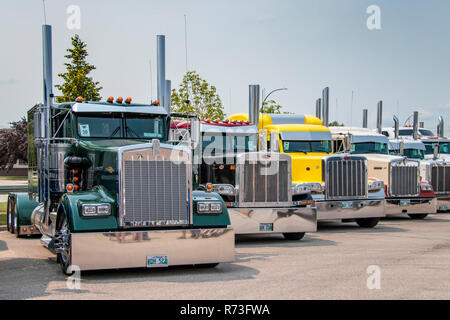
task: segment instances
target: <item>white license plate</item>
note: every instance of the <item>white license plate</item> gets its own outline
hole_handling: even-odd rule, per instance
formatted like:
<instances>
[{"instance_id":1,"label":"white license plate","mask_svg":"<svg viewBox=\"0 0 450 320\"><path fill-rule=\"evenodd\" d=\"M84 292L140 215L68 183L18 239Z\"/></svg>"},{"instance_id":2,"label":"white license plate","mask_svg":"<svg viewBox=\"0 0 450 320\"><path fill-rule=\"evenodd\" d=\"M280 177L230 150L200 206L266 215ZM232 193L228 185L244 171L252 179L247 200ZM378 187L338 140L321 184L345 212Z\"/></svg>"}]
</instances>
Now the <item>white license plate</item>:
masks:
<instances>
[{"instance_id":1,"label":"white license plate","mask_svg":"<svg viewBox=\"0 0 450 320\"><path fill-rule=\"evenodd\" d=\"M259 229L261 231L273 231L273 224L271 223L261 223Z\"/></svg>"},{"instance_id":2,"label":"white license plate","mask_svg":"<svg viewBox=\"0 0 450 320\"><path fill-rule=\"evenodd\" d=\"M348 208L353 208L353 202L351 201L344 201L343 203L342 201L341 207L345 209Z\"/></svg>"},{"instance_id":3,"label":"white license plate","mask_svg":"<svg viewBox=\"0 0 450 320\"><path fill-rule=\"evenodd\" d=\"M446 205L440 205L439 208L440 211L448 211L448 206Z\"/></svg>"},{"instance_id":4,"label":"white license plate","mask_svg":"<svg viewBox=\"0 0 450 320\"><path fill-rule=\"evenodd\" d=\"M159 255L157 256L147 256L147 267L163 267L168 266L168 256L166 255Z\"/></svg>"},{"instance_id":5,"label":"white license plate","mask_svg":"<svg viewBox=\"0 0 450 320\"><path fill-rule=\"evenodd\" d=\"M410 204L410 200L400 200L400 206L409 206Z\"/></svg>"}]
</instances>

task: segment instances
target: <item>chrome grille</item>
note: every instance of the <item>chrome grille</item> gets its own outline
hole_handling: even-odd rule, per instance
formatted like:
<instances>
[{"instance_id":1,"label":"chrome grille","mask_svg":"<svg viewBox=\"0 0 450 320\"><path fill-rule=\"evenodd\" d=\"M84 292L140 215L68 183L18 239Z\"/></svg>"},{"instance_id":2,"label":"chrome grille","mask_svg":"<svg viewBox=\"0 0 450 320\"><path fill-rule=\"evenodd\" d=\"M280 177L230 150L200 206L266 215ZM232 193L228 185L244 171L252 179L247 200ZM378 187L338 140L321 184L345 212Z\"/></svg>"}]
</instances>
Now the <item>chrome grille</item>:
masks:
<instances>
[{"instance_id":1,"label":"chrome grille","mask_svg":"<svg viewBox=\"0 0 450 320\"><path fill-rule=\"evenodd\" d=\"M151 148L149 154L147 150L132 151L122 160L122 187L123 197L121 201L121 225L127 227L166 226L172 226L185 225L189 224L190 219L189 192L189 167L186 162L170 161L169 157L165 159L152 158Z\"/></svg>"},{"instance_id":2,"label":"chrome grille","mask_svg":"<svg viewBox=\"0 0 450 320\"><path fill-rule=\"evenodd\" d=\"M344 157L332 157L325 160L326 162L324 167L326 171L326 195L327 199L349 199L366 198L368 190L366 158L358 157L342 156Z\"/></svg>"},{"instance_id":3,"label":"chrome grille","mask_svg":"<svg viewBox=\"0 0 450 320\"><path fill-rule=\"evenodd\" d=\"M237 173L237 178L239 182L239 199L240 205L244 205L281 206L290 205L291 201L291 160L290 155L278 154L272 159L268 158L264 159L260 158L262 154L252 154L259 159L253 158L251 152L243 155L244 159L238 160Z\"/></svg>"},{"instance_id":4,"label":"chrome grille","mask_svg":"<svg viewBox=\"0 0 450 320\"><path fill-rule=\"evenodd\" d=\"M439 164L433 164L431 168L431 183L436 194L445 194L450 192L450 167L449 165Z\"/></svg>"},{"instance_id":5,"label":"chrome grille","mask_svg":"<svg viewBox=\"0 0 450 320\"><path fill-rule=\"evenodd\" d=\"M419 193L419 172L418 163L413 162L409 162L405 163L402 161L390 163L390 181L389 192L391 196L417 196Z\"/></svg>"}]
</instances>

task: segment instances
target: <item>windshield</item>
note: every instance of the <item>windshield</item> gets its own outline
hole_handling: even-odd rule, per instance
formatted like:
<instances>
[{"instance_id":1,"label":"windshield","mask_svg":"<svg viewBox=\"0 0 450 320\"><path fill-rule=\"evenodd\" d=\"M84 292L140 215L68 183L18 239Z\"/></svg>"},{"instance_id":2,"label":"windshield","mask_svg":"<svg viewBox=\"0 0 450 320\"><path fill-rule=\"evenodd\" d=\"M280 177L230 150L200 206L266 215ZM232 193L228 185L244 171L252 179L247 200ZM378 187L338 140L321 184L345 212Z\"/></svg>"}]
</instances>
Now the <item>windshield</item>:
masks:
<instances>
[{"instance_id":1,"label":"windshield","mask_svg":"<svg viewBox=\"0 0 450 320\"><path fill-rule=\"evenodd\" d=\"M439 153L442 154L450 154L450 142L443 142L439 143ZM425 154L430 155L430 154L434 154L434 143L425 143L425 145L426 149Z\"/></svg>"},{"instance_id":2,"label":"windshield","mask_svg":"<svg viewBox=\"0 0 450 320\"><path fill-rule=\"evenodd\" d=\"M400 129L399 132L399 136L412 136L413 134L413 129ZM434 135L432 131L431 130L423 129L418 129L419 133L424 136L432 136Z\"/></svg>"},{"instance_id":3,"label":"windshield","mask_svg":"<svg viewBox=\"0 0 450 320\"><path fill-rule=\"evenodd\" d=\"M404 149L403 155L410 159L415 159L424 160L425 156L425 154L424 150L414 149ZM391 150L390 149L389 154L394 155L400 155L400 150Z\"/></svg>"},{"instance_id":4,"label":"windshield","mask_svg":"<svg viewBox=\"0 0 450 320\"><path fill-rule=\"evenodd\" d=\"M351 146L351 153L354 154L366 154L370 153L381 154L388 154L388 144L386 143L374 142L364 142L360 143L353 143Z\"/></svg>"},{"instance_id":5,"label":"windshield","mask_svg":"<svg viewBox=\"0 0 450 320\"><path fill-rule=\"evenodd\" d=\"M161 117L150 115L133 115L114 113L109 114L97 115L81 115L77 116L77 122L78 134L80 137L99 138L125 138L146 139L150 140L155 138L159 139L163 138L163 120Z\"/></svg>"},{"instance_id":6,"label":"windshield","mask_svg":"<svg viewBox=\"0 0 450 320\"><path fill-rule=\"evenodd\" d=\"M326 140L322 141L283 141L283 151L286 153L299 153L304 152L302 153L316 152L331 153L331 141Z\"/></svg>"},{"instance_id":7,"label":"windshield","mask_svg":"<svg viewBox=\"0 0 450 320\"><path fill-rule=\"evenodd\" d=\"M253 152L257 151L257 136L255 135L238 136L234 135L214 135L204 134L202 137L202 150L205 155L216 155L233 153L242 152Z\"/></svg>"}]
</instances>

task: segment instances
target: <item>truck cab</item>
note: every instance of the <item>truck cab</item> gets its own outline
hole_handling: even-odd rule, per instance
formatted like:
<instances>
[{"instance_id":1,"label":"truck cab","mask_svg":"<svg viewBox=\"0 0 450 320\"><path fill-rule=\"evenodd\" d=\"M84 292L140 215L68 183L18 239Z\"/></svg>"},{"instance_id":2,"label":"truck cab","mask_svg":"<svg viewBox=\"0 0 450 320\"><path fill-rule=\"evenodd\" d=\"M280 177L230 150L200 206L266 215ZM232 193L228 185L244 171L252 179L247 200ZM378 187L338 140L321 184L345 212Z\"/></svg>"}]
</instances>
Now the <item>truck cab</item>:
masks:
<instances>
[{"instance_id":1,"label":"truck cab","mask_svg":"<svg viewBox=\"0 0 450 320\"><path fill-rule=\"evenodd\" d=\"M335 155L332 151L332 138L329 128L323 125L320 119L311 115L295 115L261 114L260 129L267 132L267 146L272 151L276 151L292 156L292 173L293 185L309 185L318 211L318 221L327 220L356 221L360 227L374 227L378 222L380 217L384 217L384 195L382 183L375 181L368 181L367 172L367 159L363 156ZM228 119L244 120L249 116L245 114L235 114Z\"/></svg>"},{"instance_id":2,"label":"truck cab","mask_svg":"<svg viewBox=\"0 0 450 320\"><path fill-rule=\"evenodd\" d=\"M164 267L178 265L199 265L214 266L221 262L234 261L234 232L230 225L228 210L219 194L213 192L197 190L195 175L192 144L182 146L169 143L170 105L132 103L131 98L108 98L106 102L85 101L80 97L74 102L54 104L50 95L44 95L44 103L35 105L28 112L29 180L28 201L34 201L34 210L14 211L16 217L32 214L29 218L32 227L40 231L42 244L56 255L64 273L70 274L76 270L90 270L147 267ZM49 26L43 26L44 44L44 84L51 84L50 62L45 57L51 57L51 46L45 39L51 39ZM11 208L29 207L27 202L22 206L23 195L11 196ZM43 92L51 92L51 86Z\"/></svg>"},{"instance_id":3,"label":"truck cab","mask_svg":"<svg viewBox=\"0 0 450 320\"><path fill-rule=\"evenodd\" d=\"M368 173L369 177L373 177L384 181L385 185L386 199L386 215L392 215L406 213L412 218L421 219L425 218L428 214L436 212L436 199L431 186L425 181L421 181L420 176L420 161L416 159L409 159L404 156L389 155L389 139L384 135L366 128L352 127L330 127L333 138L333 150L336 152L348 152L354 155L364 155L368 160Z\"/></svg>"},{"instance_id":4,"label":"truck cab","mask_svg":"<svg viewBox=\"0 0 450 320\"><path fill-rule=\"evenodd\" d=\"M200 125L201 139L201 162L199 174L200 178L199 182L205 189L210 188L222 196L228 209L232 226L237 234L257 234L280 233L288 240L300 240L306 232L315 232L317 228L316 210L309 186L304 184L293 184L291 166L291 156L277 151L257 150L260 139L258 126L248 120L244 121L232 120L219 121L206 119ZM172 136L174 140L185 137L186 123L174 122Z\"/></svg>"}]
</instances>

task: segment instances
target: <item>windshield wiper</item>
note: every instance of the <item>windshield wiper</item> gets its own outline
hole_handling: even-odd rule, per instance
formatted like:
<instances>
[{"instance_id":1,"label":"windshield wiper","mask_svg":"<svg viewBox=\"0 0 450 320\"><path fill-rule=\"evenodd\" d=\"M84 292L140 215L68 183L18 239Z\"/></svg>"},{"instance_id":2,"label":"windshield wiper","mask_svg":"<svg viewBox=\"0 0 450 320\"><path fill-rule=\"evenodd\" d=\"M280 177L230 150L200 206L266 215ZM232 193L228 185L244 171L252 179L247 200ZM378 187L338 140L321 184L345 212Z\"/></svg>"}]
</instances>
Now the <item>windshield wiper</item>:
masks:
<instances>
[{"instance_id":1,"label":"windshield wiper","mask_svg":"<svg viewBox=\"0 0 450 320\"><path fill-rule=\"evenodd\" d=\"M120 129L122 127L118 126L113 132L110 136L110 138L114 136Z\"/></svg>"},{"instance_id":2,"label":"windshield wiper","mask_svg":"<svg viewBox=\"0 0 450 320\"><path fill-rule=\"evenodd\" d=\"M126 126L127 134L128 136L128 130L138 138L140 137L130 128L131 127Z\"/></svg>"}]
</instances>

